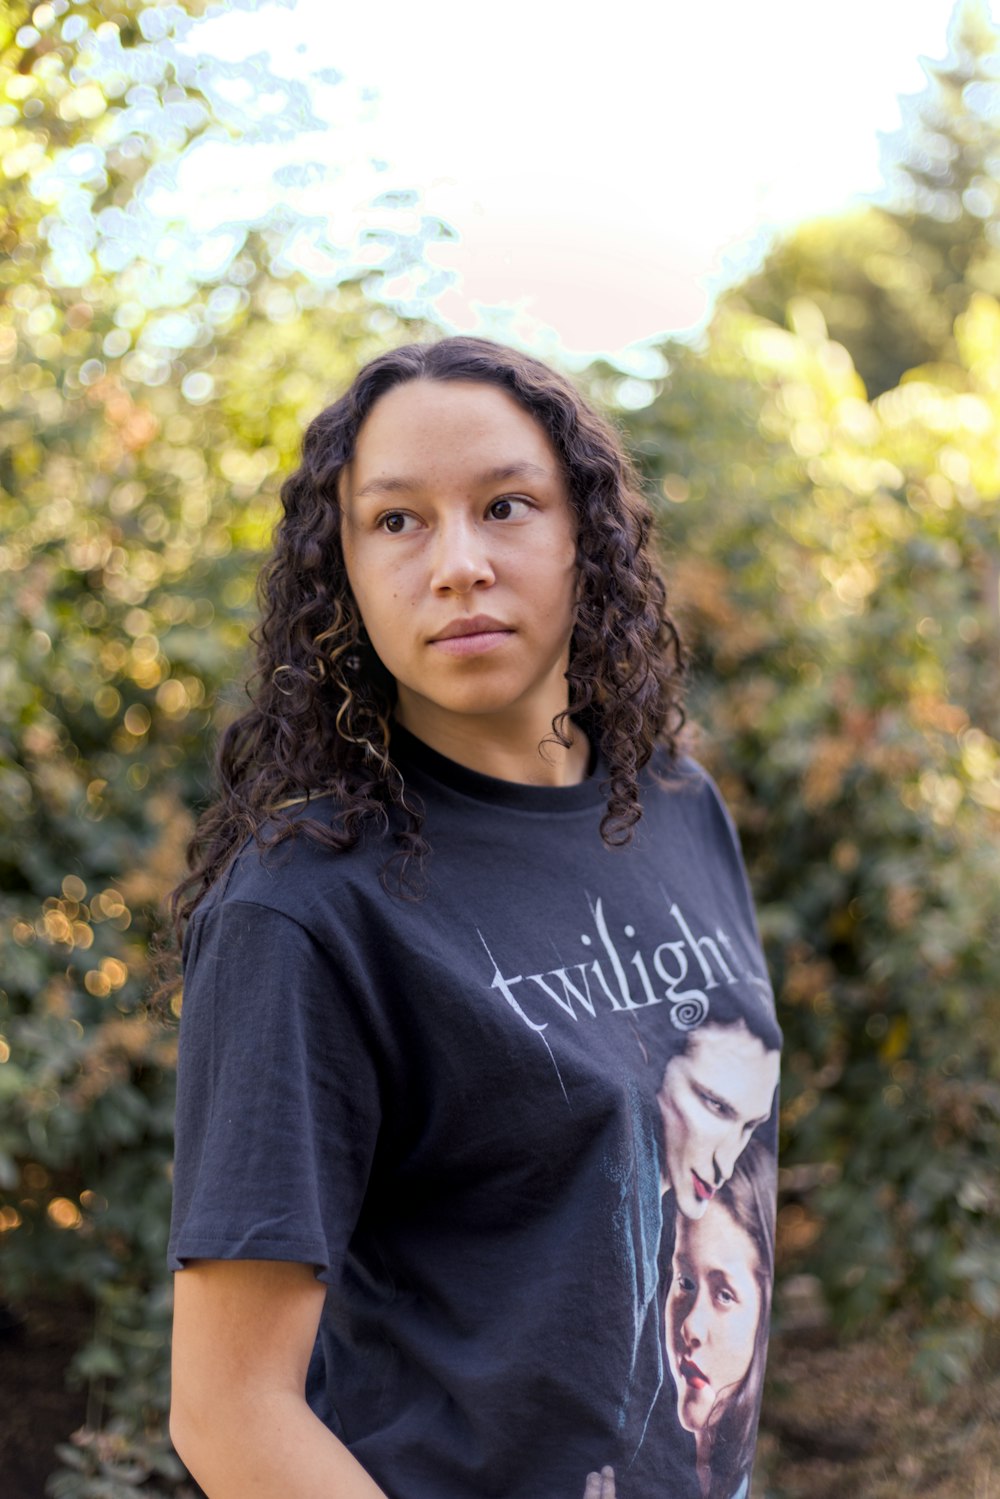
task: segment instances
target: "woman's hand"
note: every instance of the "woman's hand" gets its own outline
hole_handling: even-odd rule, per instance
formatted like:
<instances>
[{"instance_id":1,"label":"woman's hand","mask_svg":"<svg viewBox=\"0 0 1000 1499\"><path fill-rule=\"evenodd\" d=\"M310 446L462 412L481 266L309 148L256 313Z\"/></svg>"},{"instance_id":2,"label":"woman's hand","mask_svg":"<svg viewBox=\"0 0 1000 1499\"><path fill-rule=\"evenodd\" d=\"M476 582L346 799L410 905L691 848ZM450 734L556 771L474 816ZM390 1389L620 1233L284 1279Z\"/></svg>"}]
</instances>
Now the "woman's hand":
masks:
<instances>
[{"instance_id":1,"label":"woman's hand","mask_svg":"<svg viewBox=\"0 0 1000 1499\"><path fill-rule=\"evenodd\" d=\"M614 1471L610 1466L605 1466L600 1473L593 1472L588 1475L584 1492L583 1499L616 1499L616 1491Z\"/></svg>"}]
</instances>

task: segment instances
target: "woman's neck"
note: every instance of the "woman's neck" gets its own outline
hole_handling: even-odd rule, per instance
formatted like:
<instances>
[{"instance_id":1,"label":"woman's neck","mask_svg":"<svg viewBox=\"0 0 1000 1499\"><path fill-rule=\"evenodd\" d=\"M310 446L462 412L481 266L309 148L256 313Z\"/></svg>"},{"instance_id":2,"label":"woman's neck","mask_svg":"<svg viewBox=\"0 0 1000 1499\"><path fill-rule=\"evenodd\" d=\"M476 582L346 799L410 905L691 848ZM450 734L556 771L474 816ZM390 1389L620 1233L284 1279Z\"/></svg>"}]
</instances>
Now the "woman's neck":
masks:
<instances>
[{"instance_id":1,"label":"woman's neck","mask_svg":"<svg viewBox=\"0 0 1000 1499\"><path fill-rule=\"evenodd\" d=\"M439 754L481 774L520 784L558 787L578 784L587 778L590 758L590 745L586 735L568 720L565 728L571 740L568 748L551 737L551 720L543 726L517 723L501 725L469 715L457 721L453 715L441 715L425 711L414 714L402 700L396 708L396 721Z\"/></svg>"}]
</instances>

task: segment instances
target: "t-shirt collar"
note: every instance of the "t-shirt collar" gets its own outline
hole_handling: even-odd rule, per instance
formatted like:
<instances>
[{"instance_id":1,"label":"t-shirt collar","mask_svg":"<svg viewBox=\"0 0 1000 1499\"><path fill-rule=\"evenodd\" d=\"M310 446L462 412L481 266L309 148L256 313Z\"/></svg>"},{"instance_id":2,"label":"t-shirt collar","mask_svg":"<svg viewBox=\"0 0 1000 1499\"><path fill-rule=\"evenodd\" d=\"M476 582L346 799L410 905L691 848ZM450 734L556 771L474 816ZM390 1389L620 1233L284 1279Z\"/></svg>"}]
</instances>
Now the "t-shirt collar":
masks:
<instances>
[{"instance_id":1,"label":"t-shirt collar","mask_svg":"<svg viewBox=\"0 0 1000 1499\"><path fill-rule=\"evenodd\" d=\"M535 785L515 782L484 774L464 766L436 751L398 723L392 722L389 751L390 757L404 776L414 771L464 796L489 805L538 812L571 812L606 803L608 793L606 768L592 740L587 776L581 783L565 786Z\"/></svg>"}]
</instances>

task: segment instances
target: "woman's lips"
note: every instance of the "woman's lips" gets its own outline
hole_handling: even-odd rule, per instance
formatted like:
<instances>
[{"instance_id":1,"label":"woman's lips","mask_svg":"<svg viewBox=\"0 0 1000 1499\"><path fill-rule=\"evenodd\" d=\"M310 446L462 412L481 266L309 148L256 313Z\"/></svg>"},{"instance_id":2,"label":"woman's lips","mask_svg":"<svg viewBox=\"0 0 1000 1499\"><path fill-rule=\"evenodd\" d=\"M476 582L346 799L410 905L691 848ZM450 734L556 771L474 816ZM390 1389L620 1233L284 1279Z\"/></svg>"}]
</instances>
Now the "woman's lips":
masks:
<instances>
[{"instance_id":1,"label":"woman's lips","mask_svg":"<svg viewBox=\"0 0 1000 1499\"><path fill-rule=\"evenodd\" d=\"M495 648L514 633L512 629L489 617L479 616L464 620L454 621L430 642L433 647L451 656L465 656L485 653Z\"/></svg>"},{"instance_id":2,"label":"woman's lips","mask_svg":"<svg viewBox=\"0 0 1000 1499\"><path fill-rule=\"evenodd\" d=\"M681 1358L679 1368L681 1374L692 1388L699 1390L707 1387L709 1383L708 1379L698 1367L689 1359Z\"/></svg>"}]
</instances>

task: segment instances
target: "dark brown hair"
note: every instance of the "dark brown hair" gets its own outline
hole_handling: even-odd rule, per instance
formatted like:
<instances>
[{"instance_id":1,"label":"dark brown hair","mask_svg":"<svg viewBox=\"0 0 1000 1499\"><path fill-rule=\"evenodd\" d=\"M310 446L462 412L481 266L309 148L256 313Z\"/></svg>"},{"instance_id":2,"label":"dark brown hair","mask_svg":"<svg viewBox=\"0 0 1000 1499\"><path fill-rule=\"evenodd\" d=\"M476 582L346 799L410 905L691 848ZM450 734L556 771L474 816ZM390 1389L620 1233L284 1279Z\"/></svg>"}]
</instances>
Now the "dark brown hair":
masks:
<instances>
[{"instance_id":1,"label":"dark brown hair","mask_svg":"<svg viewBox=\"0 0 1000 1499\"><path fill-rule=\"evenodd\" d=\"M673 758L684 717L681 700L684 654L650 550L652 515L620 437L567 379L529 355L482 338L462 336L395 348L362 367L348 391L313 420L305 433L300 466L281 487L283 512L258 584L262 621L251 633L258 661L246 689L252 705L221 733L217 755L218 798L202 815L187 849L189 873L170 895L174 942L179 942L188 917L249 836L268 848L299 830L336 852L353 848L366 826L394 827L386 868L397 862L398 886L415 886L423 858L430 852L419 808L411 804L390 755L394 683L368 645L346 573L340 537L339 475L352 458L361 424L383 393L409 380L476 381L500 387L542 426L561 462L577 520L581 591L568 668L569 707L553 724L554 739L567 744L564 721L571 715L597 744L609 770L609 797L600 832L607 844L626 843L641 813L637 777L659 740ZM336 813L322 822L289 805L332 794Z\"/></svg>"}]
</instances>

